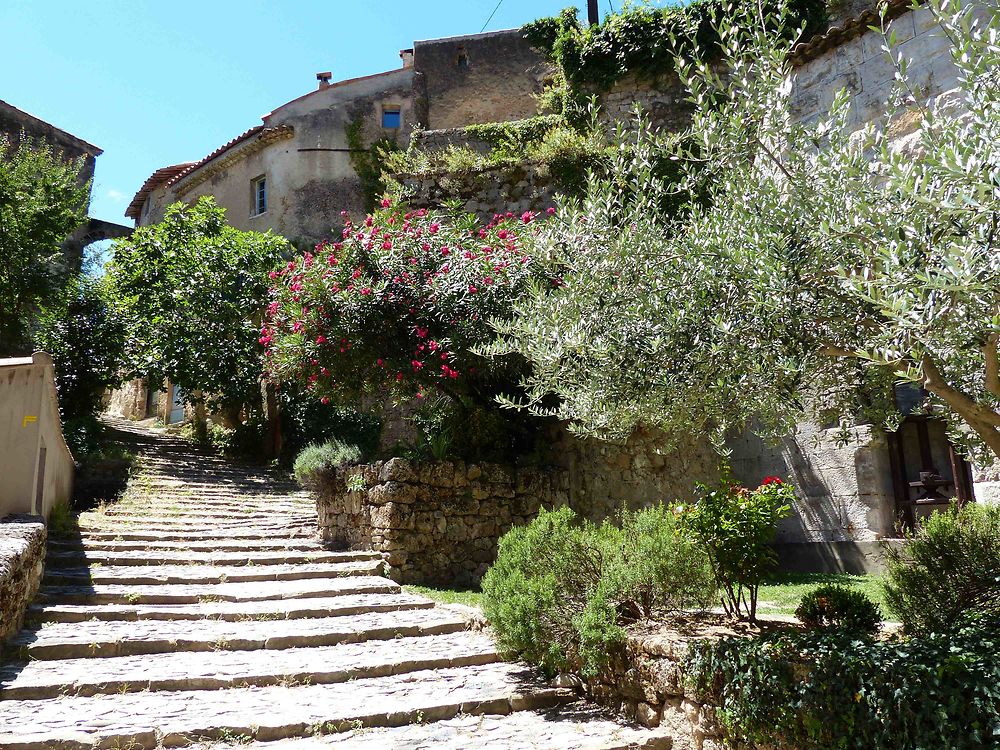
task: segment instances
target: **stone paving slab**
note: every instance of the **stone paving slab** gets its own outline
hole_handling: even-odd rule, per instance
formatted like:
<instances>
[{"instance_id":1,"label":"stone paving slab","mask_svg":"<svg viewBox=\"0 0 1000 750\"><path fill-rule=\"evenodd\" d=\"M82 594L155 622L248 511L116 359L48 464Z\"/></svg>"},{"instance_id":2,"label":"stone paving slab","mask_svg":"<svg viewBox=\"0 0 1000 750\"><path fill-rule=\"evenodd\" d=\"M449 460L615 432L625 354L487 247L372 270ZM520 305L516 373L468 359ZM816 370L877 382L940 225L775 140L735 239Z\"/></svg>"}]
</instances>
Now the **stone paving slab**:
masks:
<instances>
[{"instance_id":1,"label":"stone paving slab","mask_svg":"<svg viewBox=\"0 0 1000 750\"><path fill-rule=\"evenodd\" d=\"M411 723L448 719L459 714L507 714L513 711L542 708L571 700L571 692L546 687L525 667L503 663L456 669L433 670L333 684L292 687L271 686L229 690L137 693L31 701L0 701L0 747L11 750L89 750L98 744L105 747L132 742L143 748L184 745L201 736L220 738L230 735L250 735L263 741L334 731L352 726L399 726Z\"/></svg>"},{"instance_id":2,"label":"stone paving slab","mask_svg":"<svg viewBox=\"0 0 1000 750\"><path fill-rule=\"evenodd\" d=\"M207 529L173 530L148 530L137 528L123 529L84 529L79 537L86 542L94 540L129 541L204 541L219 540L224 542L230 540L272 540L276 538L302 538L317 539L316 527L294 526L283 529L281 535L276 534L274 530L258 529L225 529L215 530Z\"/></svg>"},{"instance_id":3,"label":"stone paving slab","mask_svg":"<svg viewBox=\"0 0 1000 750\"><path fill-rule=\"evenodd\" d=\"M329 563L377 560L381 557L378 553L359 551L334 552L317 548L309 550L247 550L243 551L173 550L137 550L103 551L99 550L57 551L49 550L46 559L46 564L49 570L66 567L97 563L106 566L188 565L194 564L219 566L248 565L284 565L306 563Z\"/></svg>"},{"instance_id":4,"label":"stone paving slab","mask_svg":"<svg viewBox=\"0 0 1000 750\"><path fill-rule=\"evenodd\" d=\"M398 593L402 588L388 579L376 576L324 578L295 581L264 581L241 583L126 585L106 584L71 586L43 585L35 602L41 603L86 604L114 603L149 604L196 603L207 601L253 601L324 597L364 593Z\"/></svg>"},{"instance_id":5,"label":"stone paving slab","mask_svg":"<svg viewBox=\"0 0 1000 750\"><path fill-rule=\"evenodd\" d=\"M81 622L89 620L192 620L205 619L237 621L257 618L290 619L342 616L367 612L380 612L407 609L427 609L436 605L433 601L425 597L404 593L378 593L327 597L236 602L204 602L196 604L158 605L109 604L97 605L46 605L29 607L28 616L35 622Z\"/></svg>"},{"instance_id":6,"label":"stone paving slab","mask_svg":"<svg viewBox=\"0 0 1000 750\"><path fill-rule=\"evenodd\" d=\"M71 585L82 580L95 584L117 584L130 585L153 584L200 584L237 582L295 580L370 575L379 575L383 566L379 558L339 563L309 563L286 565L210 566L201 565L115 566L68 568L55 568L45 574L46 583Z\"/></svg>"},{"instance_id":7,"label":"stone paving slab","mask_svg":"<svg viewBox=\"0 0 1000 750\"><path fill-rule=\"evenodd\" d=\"M91 530L104 531L121 529L125 531L136 529L160 531L210 530L214 533L217 529L222 531L245 529L259 531L270 531L282 529L300 524L315 524L316 516L283 514L277 518L273 515L252 519L244 519L233 517L220 517L202 516L183 519L171 519L162 517L144 518L140 516L128 517L112 517L104 516L92 519L80 519L79 528L85 531Z\"/></svg>"},{"instance_id":8,"label":"stone paving slab","mask_svg":"<svg viewBox=\"0 0 1000 750\"><path fill-rule=\"evenodd\" d=\"M64 538L48 540L48 549L55 553L70 552L79 553L83 551L108 552L122 551L131 552L168 552L175 553L198 552L246 552L315 551L328 551L316 539L301 537L274 537L266 539L194 540L137 540L125 541L82 539L73 540ZM345 552L341 554L370 554L366 552Z\"/></svg>"},{"instance_id":9,"label":"stone paving slab","mask_svg":"<svg viewBox=\"0 0 1000 750\"><path fill-rule=\"evenodd\" d=\"M280 649L296 647L336 645L342 643L457 632L466 630L466 620L457 614L440 608L372 612L356 615L320 618L268 619L239 621L211 620L178 621L168 620L58 622L24 630L9 641L10 647L36 659L60 659L119 656L189 651Z\"/></svg>"},{"instance_id":10,"label":"stone paving slab","mask_svg":"<svg viewBox=\"0 0 1000 750\"><path fill-rule=\"evenodd\" d=\"M451 634L349 643L335 646L256 651L222 651L192 654L183 652L95 659L85 658L17 663L0 668L0 699L34 700L69 695L88 696L103 693L122 693L145 691L207 690L279 684L290 685L322 684L405 673L422 670L481 665L501 661L491 639L482 633L461 632Z\"/></svg>"},{"instance_id":11,"label":"stone paving slab","mask_svg":"<svg viewBox=\"0 0 1000 750\"><path fill-rule=\"evenodd\" d=\"M673 743L667 731L651 731L630 725L588 704L576 703L541 712L519 712L508 715L460 715L448 720L388 729L372 729L350 730L344 733L281 740L269 743L252 742L199 744L191 750L429 750L467 750L476 746L493 750L671 750Z\"/></svg>"}]
</instances>

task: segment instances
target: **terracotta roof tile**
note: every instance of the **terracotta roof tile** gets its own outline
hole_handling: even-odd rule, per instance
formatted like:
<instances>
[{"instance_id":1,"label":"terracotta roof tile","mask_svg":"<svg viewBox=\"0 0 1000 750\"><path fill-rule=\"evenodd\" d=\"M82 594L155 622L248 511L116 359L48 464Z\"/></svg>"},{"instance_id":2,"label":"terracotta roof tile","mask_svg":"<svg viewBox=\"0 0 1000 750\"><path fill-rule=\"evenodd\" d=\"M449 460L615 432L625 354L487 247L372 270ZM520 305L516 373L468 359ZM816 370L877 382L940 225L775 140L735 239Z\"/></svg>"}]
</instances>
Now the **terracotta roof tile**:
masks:
<instances>
[{"instance_id":1,"label":"terracotta roof tile","mask_svg":"<svg viewBox=\"0 0 1000 750\"><path fill-rule=\"evenodd\" d=\"M264 131L264 125L258 125L249 129L217 149L199 161L186 165L186 168L173 175L167 182L168 185L174 185L189 174L211 161L230 149Z\"/></svg>"},{"instance_id":2,"label":"terracotta roof tile","mask_svg":"<svg viewBox=\"0 0 1000 750\"><path fill-rule=\"evenodd\" d=\"M881 25L883 18L876 9L871 9L844 21L842 25L832 27L825 32L795 46L789 58L792 66L800 66L843 44L868 32L870 27ZM886 10L885 20L892 20L902 15L912 8L912 0L889 0Z\"/></svg>"},{"instance_id":3,"label":"terracotta roof tile","mask_svg":"<svg viewBox=\"0 0 1000 750\"><path fill-rule=\"evenodd\" d=\"M125 216L133 219L138 220L141 213L142 206L148 196L152 191L192 165L195 162L187 162L158 169L147 179L136 193L125 211Z\"/></svg>"}]
</instances>

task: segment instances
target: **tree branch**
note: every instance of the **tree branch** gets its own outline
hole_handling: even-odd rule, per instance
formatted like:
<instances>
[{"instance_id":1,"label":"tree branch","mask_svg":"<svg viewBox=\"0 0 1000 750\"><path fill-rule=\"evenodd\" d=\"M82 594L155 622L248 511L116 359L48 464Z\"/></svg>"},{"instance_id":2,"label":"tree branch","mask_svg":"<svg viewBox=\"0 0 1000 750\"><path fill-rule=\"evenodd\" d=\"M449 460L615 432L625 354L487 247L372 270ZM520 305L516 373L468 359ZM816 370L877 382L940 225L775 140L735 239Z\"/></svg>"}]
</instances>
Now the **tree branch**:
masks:
<instances>
[{"instance_id":1,"label":"tree branch","mask_svg":"<svg viewBox=\"0 0 1000 750\"><path fill-rule=\"evenodd\" d=\"M1000 341L1000 334L991 332L983 346L983 350L985 362L985 384L988 391L995 397L1000 398L1000 360L998 360L998 341Z\"/></svg>"}]
</instances>

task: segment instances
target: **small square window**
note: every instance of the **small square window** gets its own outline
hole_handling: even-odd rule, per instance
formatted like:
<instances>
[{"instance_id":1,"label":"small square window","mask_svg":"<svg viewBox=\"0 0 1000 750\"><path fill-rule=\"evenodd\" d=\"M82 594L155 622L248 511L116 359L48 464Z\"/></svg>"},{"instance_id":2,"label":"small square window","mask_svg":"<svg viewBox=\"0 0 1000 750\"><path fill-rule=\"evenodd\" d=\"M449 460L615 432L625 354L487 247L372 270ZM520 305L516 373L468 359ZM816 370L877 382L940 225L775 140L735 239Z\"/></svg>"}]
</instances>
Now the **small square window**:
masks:
<instances>
[{"instance_id":1,"label":"small square window","mask_svg":"<svg viewBox=\"0 0 1000 750\"><path fill-rule=\"evenodd\" d=\"M401 127L401 111L399 107L385 107L382 112L382 128L387 129L397 129Z\"/></svg>"},{"instance_id":2,"label":"small square window","mask_svg":"<svg viewBox=\"0 0 1000 750\"><path fill-rule=\"evenodd\" d=\"M261 176L252 181L252 208L251 215L259 215L265 213L267 209L267 191L266 178Z\"/></svg>"}]
</instances>

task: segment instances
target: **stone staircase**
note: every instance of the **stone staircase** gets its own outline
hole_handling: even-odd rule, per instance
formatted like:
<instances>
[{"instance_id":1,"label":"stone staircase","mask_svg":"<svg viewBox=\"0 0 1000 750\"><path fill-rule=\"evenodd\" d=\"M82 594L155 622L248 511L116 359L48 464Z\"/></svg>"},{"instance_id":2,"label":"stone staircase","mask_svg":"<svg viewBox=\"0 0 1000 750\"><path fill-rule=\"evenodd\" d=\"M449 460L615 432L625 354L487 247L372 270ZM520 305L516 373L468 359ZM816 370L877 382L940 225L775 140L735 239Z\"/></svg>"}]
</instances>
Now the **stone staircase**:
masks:
<instances>
[{"instance_id":1,"label":"stone staircase","mask_svg":"<svg viewBox=\"0 0 1000 750\"><path fill-rule=\"evenodd\" d=\"M487 634L471 630L463 614L407 592L382 575L383 561L371 552L331 552L316 542L314 504L289 479L233 464L181 440L125 423L114 423L121 436L139 449L141 463L120 503L79 516L78 529L50 538L46 577L25 629L7 644L7 660L0 668L0 750L112 748L119 750L193 745L206 748L258 747L262 750L532 748L606 750L672 747L668 734L629 726L580 701L570 690L552 687L526 666L502 662Z\"/></svg>"}]
</instances>

